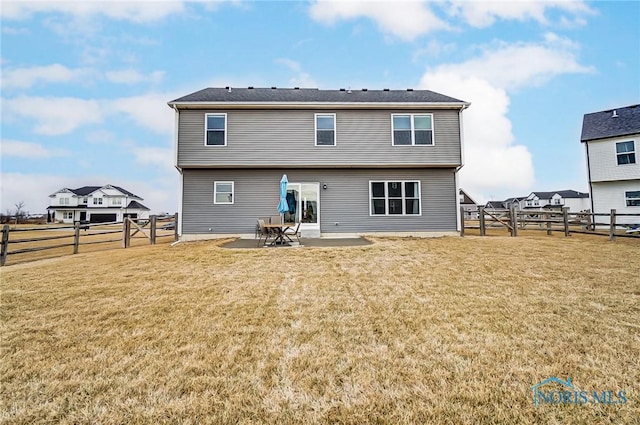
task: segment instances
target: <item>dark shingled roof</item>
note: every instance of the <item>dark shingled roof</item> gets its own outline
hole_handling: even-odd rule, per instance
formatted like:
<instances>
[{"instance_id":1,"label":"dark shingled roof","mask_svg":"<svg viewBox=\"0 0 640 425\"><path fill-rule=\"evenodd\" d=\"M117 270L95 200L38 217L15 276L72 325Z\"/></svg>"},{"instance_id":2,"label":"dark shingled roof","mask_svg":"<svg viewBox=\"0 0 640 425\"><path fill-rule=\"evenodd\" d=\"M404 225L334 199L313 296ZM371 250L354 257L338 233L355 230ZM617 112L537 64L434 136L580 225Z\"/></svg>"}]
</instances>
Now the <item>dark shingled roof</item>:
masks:
<instances>
[{"instance_id":1,"label":"dark shingled roof","mask_svg":"<svg viewBox=\"0 0 640 425\"><path fill-rule=\"evenodd\" d=\"M580 192L573 190L558 190L560 191L540 192L531 192L534 194L540 199L550 199L557 193L563 198L588 198L590 194Z\"/></svg>"},{"instance_id":2,"label":"dark shingled roof","mask_svg":"<svg viewBox=\"0 0 640 425\"><path fill-rule=\"evenodd\" d=\"M369 90L365 89L359 90L354 89L322 90L315 88L238 88L232 87L231 89L225 88L207 88L179 98L168 103L195 102L300 102L320 103L325 102L336 103L396 102L439 103L466 103L463 101L428 90Z\"/></svg>"},{"instance_id":3,"label":"dark shingled roof","mask_svg":"<svg viewBox=\"0 0 640 425\"><path fill-rule=\"evenodd\" d=\"M132 200L127 206L126 208L129 209L134 209L149 210L149 208L138 202L134 200Z\"/></svg>"},{"instance_id":4,"label":"dark shingled roof","mask_svg":"<svg viewBox=\"0 0 640 425\"><path fill-rule=\"evenodd\" d=\"M586 114L584 115L581 138L581 142L640 133L640 104L630 106ZM614 117L614 111L616 116L618 117Z\"/></svg>"},{"instance_id":5,"label":"dark shingled roof","mask_svg":"<svg viewBox=\"0 0 640 425\"><path fill-rule=\"evenodd\" d=\"M75 189L67 189L78 196L86 196L106 186L85 186ZM138 196L118 186L110 185L106 185L112 187L118 190L127 196L142 199Z\"/></svg>"},{"instance_id":6,"label":"dark shingled roof","mask_svg":"<svg viewBox=\"0 0 640 425\"><path fill-rule=\"evenodd\" d=\"M471 204L476 205L476 203L463 189L459 189L459 194L462 195L463 195L463 199L461 202L461 204Z\"/></svg>"}]
</instances>

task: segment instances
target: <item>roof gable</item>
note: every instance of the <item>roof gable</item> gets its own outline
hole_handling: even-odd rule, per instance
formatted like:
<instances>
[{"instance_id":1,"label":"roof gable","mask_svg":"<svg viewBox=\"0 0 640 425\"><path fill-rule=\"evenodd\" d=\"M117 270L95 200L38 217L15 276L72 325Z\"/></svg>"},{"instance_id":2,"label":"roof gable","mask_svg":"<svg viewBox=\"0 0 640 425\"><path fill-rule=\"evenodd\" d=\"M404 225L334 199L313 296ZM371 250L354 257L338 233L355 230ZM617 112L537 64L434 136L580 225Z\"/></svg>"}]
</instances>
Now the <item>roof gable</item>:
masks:
<instances>
[{"instance_id":1,"label":"roof gable","mask_svg":"<svg viewBox=\"0 0 640 425\"><path fill-rule=\"evenodd\" d=\"M640 134L640 104L630 106L591 113L584 115L582 129L581 142L606 138L636 134Z\"/></svg>"},{"instance_id":2,"label":"roof gable","mask_svg":"<svg viewBox=\"0 0 640 425\"><path fill-rule=\"evenodd\" d=\"M461 204L471 204L476 205L476 203L463 189L459 189L459 195L463 195L462 196Z\"/></svg>"}]
</instances>

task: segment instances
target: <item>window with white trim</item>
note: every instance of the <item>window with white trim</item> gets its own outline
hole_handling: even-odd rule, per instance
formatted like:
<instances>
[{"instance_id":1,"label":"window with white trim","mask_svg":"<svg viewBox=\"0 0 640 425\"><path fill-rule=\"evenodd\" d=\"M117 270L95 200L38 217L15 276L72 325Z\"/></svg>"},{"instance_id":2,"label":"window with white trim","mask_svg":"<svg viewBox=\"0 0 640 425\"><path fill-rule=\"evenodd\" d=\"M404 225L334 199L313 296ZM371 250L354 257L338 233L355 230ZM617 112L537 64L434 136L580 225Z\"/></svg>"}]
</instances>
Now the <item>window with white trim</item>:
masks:
<instances>
[{"instance_id":1,"label":"window with white trim","mask_svg":"<svg viewBox=\"0 0 640 425\"><path fill-rule=\"evenodd\" d=\"M419 181L370 181L370 215L421 215L420 198L420 185Z\"/></svg>"},{"instance_id":2,"label":"window with white trim","mask_svg":"<svg viewBox=\"0 0 640 425\"><path fill-rule=\"evenodd\" d=\"M394 146L405 145L433 145L433 114L392 114L392 143Z\"/></svg>"},{"instance_id":3,"label":"window with white trim","mask_svg":"<svg viewBox=\"0 0 640 425\"><path fill-rule=\"evenodd\" d=\"M635 164L636 162L634 141L628 141L624 142L620 142L616 143L616 147L617 163L619 165L631 164Z\"/></svg>"},{"instance_id":4,"label":"window with white trim","mask_svg":"<svg viewBox=\"0 0 640 425\"><path fill-rule=\"evenodd\" d=\"M316 131L315 142L316 146L336 146L336 114L315 114L315 127Z\"/></svg>"},{"instance_id":5,"label":"window with white trim","mask_svg":"<svg viewBox=\"0 0 640 425\"><path fill-rule=\"evenodd\" d=\"M113 198L112 201L112 205L121 205L122 203L122 198Z\"/></svg>"},{"instance_id":6,"label":"window with white trim","mask_svg":"<svg viewBox=\"0 0 640 425\"><path fill-rule=\"evenodd\" d=\"M234 204L234 181L221 181L219 182L214 182L214 204Z\"/></svg>"},{"instance_id":7,"label":"window with white trim","mask_svg":"<svg viewBox=\"0 0 640 425\"><path fill-rule=\"evenodd\" d=\"M63 219L69 219L69 220L73 219L73 212L69 211L64 211L63 214Z\"/></svg>"},{"instance_id":8,"label":"window with white trim","mask_svg":"<svg viewBox=\"0 0 640 425\"><path fill-rule=\"evenodd\" d=\"M93 198L93 205L102 205L103 203L103 198Z\"/></svg>"},{"instance_id":9,"label":"window with white trim","mask_svg":"<svg viewBox=\"0 0 640 425\"><path fill-rule=\"evenodd\" d=\"M67 197L61 197L63 198L59 198L59 204L62 205L69 205L70 201L71 200Z\"/></svg>"},{"instance_id":10,"label":"window with white trim","mask_svg":"<svg viewBox=\"0 0 640 425\"><path fill-rule=\"evenodd\" d=\"M226 133L227 135L226 126L226 113L219 113L215 114L205 114L205 146L226 146L227 142Z\"/></svg>"},{"instance_id":11,"label":"window with white trim","mask_svg":"<svg viewBox=\"0 0 640 425\"><path fill-rule=\"evenodd\" d=\"M626 206L633 206L640 207L640 191L626 191L625 194Z\"/></svg>"}]
</instances>

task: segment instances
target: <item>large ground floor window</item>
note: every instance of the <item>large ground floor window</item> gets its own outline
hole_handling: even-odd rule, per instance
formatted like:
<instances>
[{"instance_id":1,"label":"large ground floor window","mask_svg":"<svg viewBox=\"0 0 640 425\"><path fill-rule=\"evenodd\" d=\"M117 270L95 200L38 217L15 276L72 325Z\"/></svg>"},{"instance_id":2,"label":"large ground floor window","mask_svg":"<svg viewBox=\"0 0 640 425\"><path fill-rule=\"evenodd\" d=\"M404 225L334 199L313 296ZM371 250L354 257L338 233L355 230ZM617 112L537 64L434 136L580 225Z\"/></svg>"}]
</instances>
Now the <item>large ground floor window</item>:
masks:
<instances>
[{"instance_id":1,"label":"large ground floor window","mask_svg":"<svg viewBox=\"0 0 640 425\"><path fill-rule=\"evenodd\" d=\"M420 196L420 181L370 181L370 215L421 215Z\"/></svg>"},{"instance_id":2,"label":"large ground floor window","mask_svg":"<svg viewBox=\"0 0 640 425\"><path fill-rule=\"evenodd\" d=\"M626 205L629 206L640 206L640 191L626 191L625 194Z\"/></svg>"}]
</instances>

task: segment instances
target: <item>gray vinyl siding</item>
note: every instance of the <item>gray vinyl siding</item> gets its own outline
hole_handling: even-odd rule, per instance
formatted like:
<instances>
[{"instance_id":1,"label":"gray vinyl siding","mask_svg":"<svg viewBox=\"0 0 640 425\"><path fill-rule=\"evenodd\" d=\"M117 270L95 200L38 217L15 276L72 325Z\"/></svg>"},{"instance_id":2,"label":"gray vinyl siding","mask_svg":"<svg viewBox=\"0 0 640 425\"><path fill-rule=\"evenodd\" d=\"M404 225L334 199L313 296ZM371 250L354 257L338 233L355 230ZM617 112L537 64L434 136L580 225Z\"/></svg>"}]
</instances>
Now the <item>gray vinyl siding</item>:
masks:
<instances>
[{"instance_id":1,"label":"gray vinyl siding","mask_svg":"<svg viewBox=\"0 0 640 425\"><path fill-rule=\"evenodd\" d=\"M455 166L461 164L459 110L225 110L206 111L198 110L181 110L179 116L178 167L289 167L302 166L329 167L349 165L365 166L397 166L410 165ZM392 146L391 113L432 113L434 118L434 146ZM227 146L204 146L205 114L209 113L227 113ZM336 113L336 146L315 146L315 113Z\"/></svg>"},{"instance_id":2,"label":"gray vinyl siding","mask_svg":"<svg viewBox=\"0 0 640 425\"><path fill-rule=\"evenodd\" d=\"M456 193L454 169L375 169L215 169L184 169L183 174L182 234L244 234L253 232L257 217L276 215L279 193L279 182L283 173L287 173L290 182L301 183L319 183L328 185L326 190L320 189L320 231L325 233L409 232L456 231ZM422 216L369 216L369 181L412 180L420 181ZM213 191L214 181L234 181L234 205L213 205Z\"/></svg>"}]
</instances>

